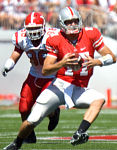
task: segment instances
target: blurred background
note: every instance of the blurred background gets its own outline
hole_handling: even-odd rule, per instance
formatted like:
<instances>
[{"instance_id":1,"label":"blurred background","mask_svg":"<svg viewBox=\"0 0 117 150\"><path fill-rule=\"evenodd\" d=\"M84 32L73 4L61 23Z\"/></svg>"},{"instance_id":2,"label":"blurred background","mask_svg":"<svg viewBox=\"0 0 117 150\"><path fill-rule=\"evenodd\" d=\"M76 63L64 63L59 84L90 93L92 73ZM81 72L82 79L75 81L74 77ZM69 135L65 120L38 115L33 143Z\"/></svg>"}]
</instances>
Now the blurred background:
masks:
<instances>
[{"instance_id":1,"label":"blurred background","mask_svg":"<svg viewBox=\"0 0 117 150\"><path fill-rule=\"evenodd\" d=\"M5 62L9 57L13 51L14 47L11 41L12 35L19 29L23 27L25 18L30 12L35 11L41 11L46 19L46 27L58 27L58 14L61 8L68 6L72 6L76 8L80 13L82 17L84 26L90 26L97 27L101 32L104 37L104 41L107 45L114 53L117 57L117 0L0 0L0 57L0 70L2 70ZM22 84L26 78L29 71L30 65L28 58L23 53L23 55L16 65L14 69L10 72L6 78L0 74L0 105L8 105L17 104L19 99L20 89L21 91ZM110 66L104 67L95 67L93 77L91 78L89 86L103 93L107 98L107 105L108 107L117 105L117 63ZM95 57L99 57L98 54L95 54Z\"/></svg>"}]
</instances>

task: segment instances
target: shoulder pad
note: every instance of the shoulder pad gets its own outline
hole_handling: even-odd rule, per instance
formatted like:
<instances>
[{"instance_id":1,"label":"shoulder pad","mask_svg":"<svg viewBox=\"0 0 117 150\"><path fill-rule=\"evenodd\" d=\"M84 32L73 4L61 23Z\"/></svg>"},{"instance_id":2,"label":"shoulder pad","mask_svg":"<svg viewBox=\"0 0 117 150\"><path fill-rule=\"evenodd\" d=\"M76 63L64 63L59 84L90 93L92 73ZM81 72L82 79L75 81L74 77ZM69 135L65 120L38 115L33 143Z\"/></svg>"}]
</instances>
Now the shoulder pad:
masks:
<instances>
[{"instance_id":1,"label":"shoulder pad","mask_svg":"<svg viewBox=\"0 0 117 150\"><path fill-rule=\"evenodd\" d=\"M15 35L14 33L12 37L12 42L16 47L21 48L22 42L22 41L26 39L26 29L24 28L20 30L19 29L16 33L15 31Z\"/></svg>"}]
</instances>

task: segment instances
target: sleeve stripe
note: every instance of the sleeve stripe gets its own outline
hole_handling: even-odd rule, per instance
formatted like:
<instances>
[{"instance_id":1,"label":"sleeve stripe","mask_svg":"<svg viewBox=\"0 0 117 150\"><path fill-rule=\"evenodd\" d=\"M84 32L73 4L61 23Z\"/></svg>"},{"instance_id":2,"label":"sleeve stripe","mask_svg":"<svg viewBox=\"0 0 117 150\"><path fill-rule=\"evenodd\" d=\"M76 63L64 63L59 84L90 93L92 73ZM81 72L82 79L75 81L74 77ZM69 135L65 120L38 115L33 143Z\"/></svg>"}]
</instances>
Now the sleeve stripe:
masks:
<instances>
[{"instance_id":1,"label":"sleeve stripe","mask_svg":"<svg viewBox=\"0 0 117 150\"><path fill-rule=\"evenodd\" d=\"M101 45L103 41L103 37L102 36L98 39L100 40L97 40L97 41L93 43L94 48L95 48Z\"/></svg>"},{"instance_id":2,"label":"sleeve stripe","mask_svg":"<svg viewBox=\"0 0 117 150\"><path fill-rule=\"evenodd\" d=\"M50 52L57 53L58 51L57 50L52 48L52 47L46 45L46 49Z\"/></svg>"},{"instance_id":3,"label":"sleeve stripe","mask_svg":"<svg viewBox=\"0 0 117 150\"><path fill-rule=\"evenodd\" d=\"M94 48L96 48L101 45L103 41L101 40L99 43L94 46Z\"/></svg>"},{"instance_id":4,"label":"sleeve stripe","mask_svg":"<svg viewBox=\"0 0 117 150\"><path fill-rule=\"evenodd\" d=\"M100 38L96 41L93 43L93 46L97 43L102 39L102 36L100 36Z\"/></svg>"},{"instance_id":5,"label":"sleeve stripe","mask_svg":"<svg viewBox=\"0 0 117 150\"><path fill-rule=\"evenodd\" d=\"M47 54L47 56L49 56L57 58L57 56L51 54Z\"/></svg>"},{"instance_id":6,"label":"sleeve stripe","mask_svg":"<svg viewBox=\"0 0 117 150\"><path fill-rule=\"evenodd\" d=\"M51 49L51 51L54 50L52 47L46 45L46 49L50 51Z\"/></svg>"}]
</instances>

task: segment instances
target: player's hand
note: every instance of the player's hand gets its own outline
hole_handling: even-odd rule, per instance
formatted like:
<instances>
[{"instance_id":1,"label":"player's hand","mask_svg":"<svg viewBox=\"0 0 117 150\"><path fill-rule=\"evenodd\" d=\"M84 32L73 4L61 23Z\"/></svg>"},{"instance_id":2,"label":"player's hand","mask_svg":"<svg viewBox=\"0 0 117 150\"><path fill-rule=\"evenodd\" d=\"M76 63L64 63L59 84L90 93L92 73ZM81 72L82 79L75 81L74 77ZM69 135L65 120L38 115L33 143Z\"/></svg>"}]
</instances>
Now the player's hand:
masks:
<instances>
[{"instance_id":1,"label":"player's hand","mask_svg":"<svg viewBox=\"0 0 117 150\"><path fill-rule=\"evenodd\" d=\"M4 68L3 67L2 74L5 78L6 77L8 72L8 69Z\"/></svg>"},{"instance_id":2,"label":"player's hand","mask_svg":"<svg viewBox=\"0 0 117 150\"><path fill-rule=\"evenodd\" d=\"M62 62L65 67L67 66L74 65L78 64L77 58L75 58L75 54L68 53L63 57Z\"/></svg>"},{"instance_id":3,"label":"player's hand","mask_svg":"<svg viewBox=\"0 0 117 150\"><path fill-rule=\"evenodd\" d=\"M87 55L85 55L86 59L85 57L85 61L82 65L87 67L88 71L91 67L92 69L94 66L98 66L100 63L98 59L95 59Z\"/></svg>"}]
</instances>

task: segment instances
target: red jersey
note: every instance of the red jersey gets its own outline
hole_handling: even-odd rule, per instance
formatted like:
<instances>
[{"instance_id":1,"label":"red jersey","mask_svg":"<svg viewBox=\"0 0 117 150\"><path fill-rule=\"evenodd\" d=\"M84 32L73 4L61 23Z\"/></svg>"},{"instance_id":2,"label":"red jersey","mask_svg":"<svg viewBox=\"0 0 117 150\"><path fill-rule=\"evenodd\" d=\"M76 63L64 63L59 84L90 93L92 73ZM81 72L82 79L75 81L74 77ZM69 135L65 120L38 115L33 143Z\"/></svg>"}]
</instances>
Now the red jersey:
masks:
<instances>
[{"instance_id":1,"label":"red jersey","mask_svg":"<svg viewBox=\"0 0 117 150\"><path fill-rule=\"evenodd\" d=\"M104 46L103 39L99 30L95 28L91 27L86 27L82 29L82 30L79 34L76 45L75 46L66 38L65 37L61 31L55 32L55 36L54 33L50 38L49 36L46 42L46 47L49 52L48 54L50 55L54 55L54 57L57 57L57 61L59 61L68 53L72 53L76 52L83 58L87 57L84 55L88 55L94 58L94 54L95 50L98 51ZM87 87L88 83L89 80L93 73L93 68L89 70L88 71L86 65L85 67L81 67L81 69L77 71L73 71L71 68L67 67L63 67L57 72L56 77L66 81L73 84L77 86L83 87Z\"/></svg>"}]
</instances>

